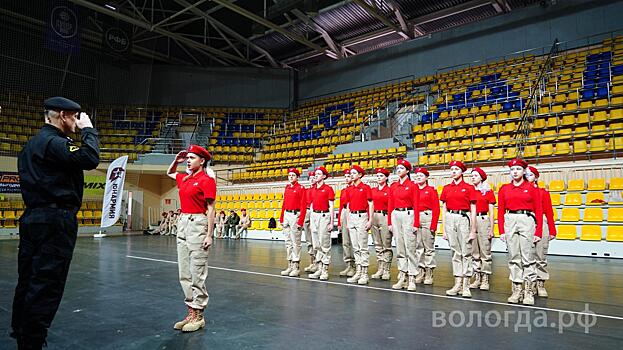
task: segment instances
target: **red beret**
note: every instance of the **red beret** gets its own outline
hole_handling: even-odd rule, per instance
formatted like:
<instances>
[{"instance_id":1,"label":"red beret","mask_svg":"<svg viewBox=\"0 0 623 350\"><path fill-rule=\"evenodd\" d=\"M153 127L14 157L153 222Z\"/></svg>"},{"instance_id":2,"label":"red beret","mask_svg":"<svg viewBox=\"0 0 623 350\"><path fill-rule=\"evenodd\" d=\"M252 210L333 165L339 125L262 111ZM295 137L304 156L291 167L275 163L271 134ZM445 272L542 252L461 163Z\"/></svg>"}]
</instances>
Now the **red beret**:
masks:
<instances>
[{"instance_id":1,"label":"red beret","mask_svg":"<svg viewBox=\"0 0 623 350\"><path fill-rule=\"evenodd\" d=\"M535 167L531 166L528 166L528 170L533 174L534 174L537 179L538 177L539 179L540 175L538 171Z\"/></svg>"},{"instance_id":2,"label":"red beret","mask_svg":"<svg viewBox=\"0 0 623 350\"><path fill-rule=\"evenodd\" d=\"M330 175L329 174L325 167L321 166L318 167L314 170L316 171L320 171L326 176Z\"/></svg>"},{"instance_id":3,"label":"red beret","mask_svg":"<svg viewBox=\"0 0 623 350\"><path fill-rule=\"evenodd\" d=\"M346 175L350 175L350 168L346 168L343 170L343 174Z\"/></svg>"},{"instance_id":4,"label":"red beret","mask_svg":"<svg viewBox=\"0 0 623 350\"><path fill-rule=\"evenodd\" d=\"M467 168L463 162L459 161L452 160L449 164L450 167L455 166L459 167L464 173L467 169Z\"/></svg>"},{"instance_id":5,"label":"red beret","mask_svg":"<svg viewBox=\"0 0 623 350\"><path fill-rule=\"evenodd\" d=\"M483 181L485 181L487 179L487 175L484 170L478 167L475 167L472 172L477 172L480 176Z\"/></svg>"},{"instance_id":6,"label":"red beret","mask_svg":"<svg viewBox=\"0 0 623 350\"><path fill-rule=\"evenodd\" d=\"M364 175L365 175L365 172L363 168L358 165L352 165L351 169L357 171L359 174Z\"/></svg>"},{"instance_id":7,"label":"red beret","mask_svg":"<svg viewBox=\"0 0 623 350\"><path fill-rule=\"evenodd\" d=\"M308 176L312 177L310 176L315 176L315 171L311 171L308 173Z\"/></svg>"},{"instance_id":8,"label":"red beret","mask_svg":"<svg viewBox=\"0 0 623 350\"><path fill-rule=\"evenodd\" d=\"M212 158L211 154L204 148L200 146L196 145L190 145L188 149L187 150L188 153L193 153L203 158L208 160Z\"/></svg>"},{"instance_id":9,"label":"red beret","mask_svg":"<svg viewBox=\"0 0 623 350\"><path fill-rule=\"evenodd\" d=\"M288 173L294 173L298 176L300 176L300 171L296 168L289 168L288 171Z\"/></svg>"},{"instance_id":10,"label":"red beret","mask_svg":"<svg viewBox=\"0 0 623 350\"><path fill-rule=\"evenodd\" d=\"M390 172L384 168L376 168L375 170L375 174L376 174L380 173L385 175L387 178L390 174Z\"/></svg>"},{"instance_id":11,"label":"red beret","mask_svg":"<svg viewBox=\"0 0 623 350\"><path fill-rule=\"evenodd\" d=\"M528 167L528 164L524 160L517 158L508 162L508 167L516 166L520 166L524 168L524 169Z\"/></svg>"},{"instance_id":12,"label":"red beret","mask_svg":"<svg viewBox=\"0 0 623 350\"><path fill-rule=\"evenodd\" d=\"M417 167L419 168L415 168L414 173L421 173L428 177L430 176L430 175L427 169L423 167Z\"/></svg>"},{"instance_id":13,"label":"red beret","mask_svg":"<svg viewBox=\"0 0 623 350\"><path fill-rule=\"evenodd\" d=\"M403 159L398 159L397 164L397 165L401 165L405 167L408 171L411 171L412 167L410 163L407 160Z\"/></svg>"}]
</instances>

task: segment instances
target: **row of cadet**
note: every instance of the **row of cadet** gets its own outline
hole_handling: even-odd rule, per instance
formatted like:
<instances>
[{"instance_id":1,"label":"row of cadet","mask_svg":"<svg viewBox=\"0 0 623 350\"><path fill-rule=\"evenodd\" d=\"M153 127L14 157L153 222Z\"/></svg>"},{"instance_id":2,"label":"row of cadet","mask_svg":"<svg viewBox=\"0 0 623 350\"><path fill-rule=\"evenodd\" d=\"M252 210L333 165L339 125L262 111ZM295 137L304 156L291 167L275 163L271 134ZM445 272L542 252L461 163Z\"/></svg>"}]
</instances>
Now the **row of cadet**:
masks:
<instances>
[{"instance_id":1,"label":"row of cadet","mask_svg":"<svg viewBox=\"0 0 623 350\"><path fill-rule=\"evenodd\" d=\"M382 168L374 169L378 187L372 188L361 181L366 172L357 164L344 171L344 180L347 186L341 191L337 227L342 234L343 258L346 268L338 274L350 283L368 284L370 279L390 280L390 268L393 260L392 239L395 239L398 276L391 288L415 291L418 283L433 284L436 264L434 239L441 211L444 230L443 238L448 240L452 255L453 287L446 291L447 295L471 298L471 289L489 290L489 282L492 271L491 241L493 237L495 195L486 181L488 175L478 167L471 171L472 185L463 180L467 167L460 161L449 162L451 182L444 186L439 198L435 188L428 185L429 172L424 168L413 168L407 160L399 159L395 168L397 179L389 184L390 172ZM534 304L534 296L547 297L545 283L549 278L547 260L548 242L556 237L551 200L548 191L538 187L539 171L520 159L513 159L508 163L512 180L501 187L498 193L498 220L500 237L507 245L512 293L508 299L509 303ZM288 183L285 188L280 221L283 226L288 267L280 275L295 277L301 275L301 236L303 230L307 239L307 249L311 262L304 270L311 279L327 280L331 254L331 232L335 225L333 207L335 196L333 189L324 182L330 174L322 166L309 173L310 183L308 189L299 183L300 172L295 168L288 169ZM368 229L372 231L378 269L374 274L369 275ZM414 180L410 180L410 172L414 172Z\"/></svg>"},{"instance_id":2,"label":"row of cadet","mask_svg":"<svg viewBox=\"0 0 623 350\"><path fill-rule=\"evenodd\" d=\"M214 238L236 239L245 238L251 225L251 217L246 213L246 209L242 208L241 211L241 215L238 215L233 209L227 217L224 211L220 211L216 218L215 223ZM181 212L181 208L176 211L162 212L161 219L156 228L144 232L145 234L150 235L177 236L177 226Z\"/></svg>"}]
</instances>

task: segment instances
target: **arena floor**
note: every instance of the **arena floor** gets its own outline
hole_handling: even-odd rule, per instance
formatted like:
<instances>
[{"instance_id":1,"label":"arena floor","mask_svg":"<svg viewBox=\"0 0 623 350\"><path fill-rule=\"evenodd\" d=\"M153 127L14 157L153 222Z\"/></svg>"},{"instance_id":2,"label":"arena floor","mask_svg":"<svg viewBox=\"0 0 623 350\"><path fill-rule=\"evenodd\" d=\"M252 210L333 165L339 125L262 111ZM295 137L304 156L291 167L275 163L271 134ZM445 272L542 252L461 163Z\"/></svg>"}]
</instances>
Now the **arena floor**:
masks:
<instances>
[{"instance_id":1,"label":"arena floor","mask_svg":"<svg viewBox=\"0 0 623 350\"><path fill-rule=\"evenodd\" d=\"M391 290L388 281L372 281L369 286L350 285L336 273L343 268L340 246L334 244L330 281L321 281L279 276L285 253L282 242L251 240L217 240L212 248L208 286L211 298L206 314L206 329L187 335L172 329L173 323L184 316L185 310L177 277L175 242L171 237L124 236L101 239L81 238L78 242L64 298L51 329L48 339L49 349L379 349L457 348L464 349L615 349L623 344L623 260L564 257L550 257L552 280L548 285L550 299L538 299L534 307L513 306L505 303L510 288L504 254L494 254L494 275L491 292L473 291L473 298L447 297L444 292L452 283L449 251L439 251L434 287L419 285L416 293ZM16 279L17 240L0 241L0 349L15 349L15 343L9 336L11 302ZM583 315L585 311L594 312L594 316Z\"/></svg>"}]
</instances>

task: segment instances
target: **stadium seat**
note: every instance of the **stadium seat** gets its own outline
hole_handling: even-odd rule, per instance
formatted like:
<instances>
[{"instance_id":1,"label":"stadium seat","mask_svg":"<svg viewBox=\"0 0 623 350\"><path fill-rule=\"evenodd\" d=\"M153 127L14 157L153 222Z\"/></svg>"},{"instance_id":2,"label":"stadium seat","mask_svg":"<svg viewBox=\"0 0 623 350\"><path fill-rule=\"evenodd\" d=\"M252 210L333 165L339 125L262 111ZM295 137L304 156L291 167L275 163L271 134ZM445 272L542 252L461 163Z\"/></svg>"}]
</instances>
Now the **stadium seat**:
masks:
<instances>
[{"instance_id":1,"label":"stadium seat","mask_svg":"<svg viewBox=\"0 0 623 350\"><path fill-rule=\"evenodd\" d=\"M595 241L599 241L602 239L602 235L601 226L597 225L583 225L581 229L581 235L580 239L582 240Z\"/></svg>"},{"instance_id":2,"label":"stadium seat","mask_svg":"<svg viewBox=\"0 0 623 350\"><path fill-rule=\"evenodd\" d=\"M606 183L605 179L601 178L594 178L596 179L591 179L588 181L588 185L587 189L590 191L602 191L606 189Z\"/></svg>"},{"instance_id":3,"label":"stadium seat","mask_svg":"<svg viewBox=\"0 0 623 350\"><path fill-rule=\"evenodd\" d=\"M585 188L585 183L583 179L571 179L573 180L569 180L567 186L567 191L583 191Z\"/></svg>"},{"instance_id":4,"label":"stadium seat","mask_svg":"<svg viewBox=\"0 0 623 350\"><path fill-rule=\"evenodd\" d=\"M550 193L551 201L553 206L559 206L561 203L561 195L558 193Z\"/></svg>"},{"instance_id":5,"label":"stadium seat","mask_svg":"<svg viewBox=\"0 0 623 350\"><path fill-rule=\"evenodd\" d=\"M623 226L608 226L607 229L606 237L606 241L617 242L623 242Z\"/></svg>"},{"instance_id":6,"label":"stadium seat","mask_svg":"<svg viewBox=\"0 0 623 350\"><path fill-rule=\"evenodd\" d=\"M608 208L608 214L607 212L608 218L608 222L623 222L623 208Z\"/></svg>"},{"instance_id":7,"label":"stadium seat","mask_svg":"<svg viewBox=\"0 0 623 350\"><path fill-rule=\"evenodd\" d=\"M552 180L549 184L549 188L548 188L550 192L561 192L565 190L565 184L563 180Z\"/></svg>"},{"instance_id":8,"label":"stadium seat","mask_svg":"<svg viewBox=\"0 0 623 350\"><path fill-rule=\"evenodd\" d=\"M623 178L611 178L609 182L609 189L612 190L623 190Z\"/></svg>"},{"instance_id":9,"label":"stadium seat","mask_svg":"<svg viewBox=\"0 0 623 350\"><path fill-rule=\"evenodd\" d=\"M582 205L582 195L579 193L566 193L564 201L564 205L571 206L577 206Z\"/></svg>"},{"instance_id":10,"label":"stadium seat","mask_svg":"<svg viewBox=\"0 0 623 350\"><path fill-rule=\"evenodd\" d=\"M561 221L566 222L578 222L580 219L580 213L578 208L563 208L562 211Z\"/></svg>"},{"instance_id":11,"label":"stadium seat","mask_svg":"<svg viewBox=\"0 0 623 350\"><path fill-rule=\"evenodd\" d=\"M563 240L575 240L577 237L577 233L576 226L574 225L559 225L557 228L557 234L556 239Z\"/></svg>"},{"instance_id":12,"label":"stadium seat","mask_svg":"<svg viewBox=\"0 0 623 350\"><path fill-rule=\"evenodd\" d=\"M602 222L603 220L603 212L601 208L588 208L584 210L583 221L588 222Z\"/></svg>"},{"instance_id":13,"label":"stadium seat","mask_svg":"<svg viewBox=\"0 0 623 350\"><path fill-rule=\"evenodd\" d=\"M604 193L600 192L588 192L586 196L586 205L601 205L605 203Z\"/></svg>"}]
</instances>

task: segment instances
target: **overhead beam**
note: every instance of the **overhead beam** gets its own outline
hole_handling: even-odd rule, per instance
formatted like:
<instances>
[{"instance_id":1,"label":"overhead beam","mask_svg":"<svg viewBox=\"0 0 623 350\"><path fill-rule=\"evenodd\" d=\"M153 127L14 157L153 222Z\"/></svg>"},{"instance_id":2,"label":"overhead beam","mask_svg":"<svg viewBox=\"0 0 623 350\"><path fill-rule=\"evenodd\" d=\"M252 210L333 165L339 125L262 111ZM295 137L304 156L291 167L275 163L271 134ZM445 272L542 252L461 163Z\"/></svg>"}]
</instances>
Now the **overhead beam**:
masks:
<instances>
[{"instance_id":1,"label":"overhead beam","mask_svg":"<svg viewBox=\"0 0 623 350\"><path fill-rule=\"evenodd\" d=\"M209 22L214 26L218 27L223 31L244 44L261 54L265 56L270 63L272 67L278 68L281 64L279 63L264 49L255 44L246 38L227 26L210 16L209 17L209 13L214 12L214 7L206 12L204 12L197 8L194 8L190 11L203 18ZM185 6L189 4L186 0L173 0L181 5ZM236 0L230 0L229 3L234 3Z\"/></svg>"},{"instance_id":2,"label":"overhead beam","mask_svg":"<svg viewBox=\"0 0 623 350\"><path fill-rule=\"evenodd\" d=\"M228 2L227 0L211 0L233 11L258 23L266 27L274 30L289 38L298 42L320 53L325 54L327 50L321 46L316 44L297 34L291 32L282 28L274 23L263 18L241 7Z\"/></svg>"},{"instance_id":3,"label":"overhead beam","mask_svg":"<svg viewBox=\"0 0 623 350\"><path fill-rule=\"evenodd\" d=\"M494 0L493 2L492 0L492 5L498 13L507 13L512 11L512 9L509 3L505 0Z\"/></svg>"},{"instance_id":4,"label":"overhead beam","mask_svg":"<svg viewBox=\"0 0 623 350\"><path fill-rule=\"evenodd\" d=\"M291 12L298 18L316 31L321 34L326 43L336 56L340 59L345 57L343 50L339 44L329 35L329 33L316 22L306 14L298 9L293 9Z\"/></svg>"},{"instance_id":5,"label":"overhead beam","mask_svg":"<svg viewBox=\"0 0 623 350\"><path fill-rule=\"evenodd\" d=\"M212 54L238 62L258 67L262 66L257 64L228 53L190 39L184 37L180 35L161 28L152 28L152 25L136 18L128 16L90 2L85 0L68 0L71 2L81 6L103 14L105 14L133 25L165 36L174 39L191 47L206 51Z\"/></svg>"},{"instance_id":6,"label":"overhead beam","mask_svg":"<svg viewBox=\"0 0 623 350\"><path fill-rule=\"evenodd\" d=\"M197 8L197 6L207 1L208 0L201 0L194 4L190 4L183 9L157 23L158 24L153 25L153 28L159 27L161 25L165 23L194 8Z\"/></svg>"},{"instance_id":7,"label":"overhead beam","mask_svg":"<svg viewBox=\"0 0 623 350\"><path fill-rule=\"evenodd\" d=\"M410 29L408 24L403 15L400 7L398 3L395 2L395 0L386 0L387 3L392 10L393 10L396 17L400 25L402 32L407 34L410 38L414 36L410 33L412 32Z\"/></svg>"},{"instance_id":8,"label":"overhead beam","mask_svg":"<svg viewBox=\"0 0 623 350\"><path fill-rule=\"evenodd\" d=\"M473 0L468 2L439 11L426 15L416 18L410 22L412 25L416 26L431 22L455 15L471 10L487 5L491 5L493 1L489 0Z\"/></svg>"},{"instance_id":9,"label":"overhead beam","mask_svg":"<svg viewBox=\"0 0 623 350\"><path fill-rule=\"evenodd\" d=\"M380 21L386 26L390 28L406 39L410 39L411 35L406 30L405 32L402 28L395 24L383 14L375 8L370 5L363 0L353 0L353 2L360 6L366 12Z\"/></svg>"}]
</instances>

